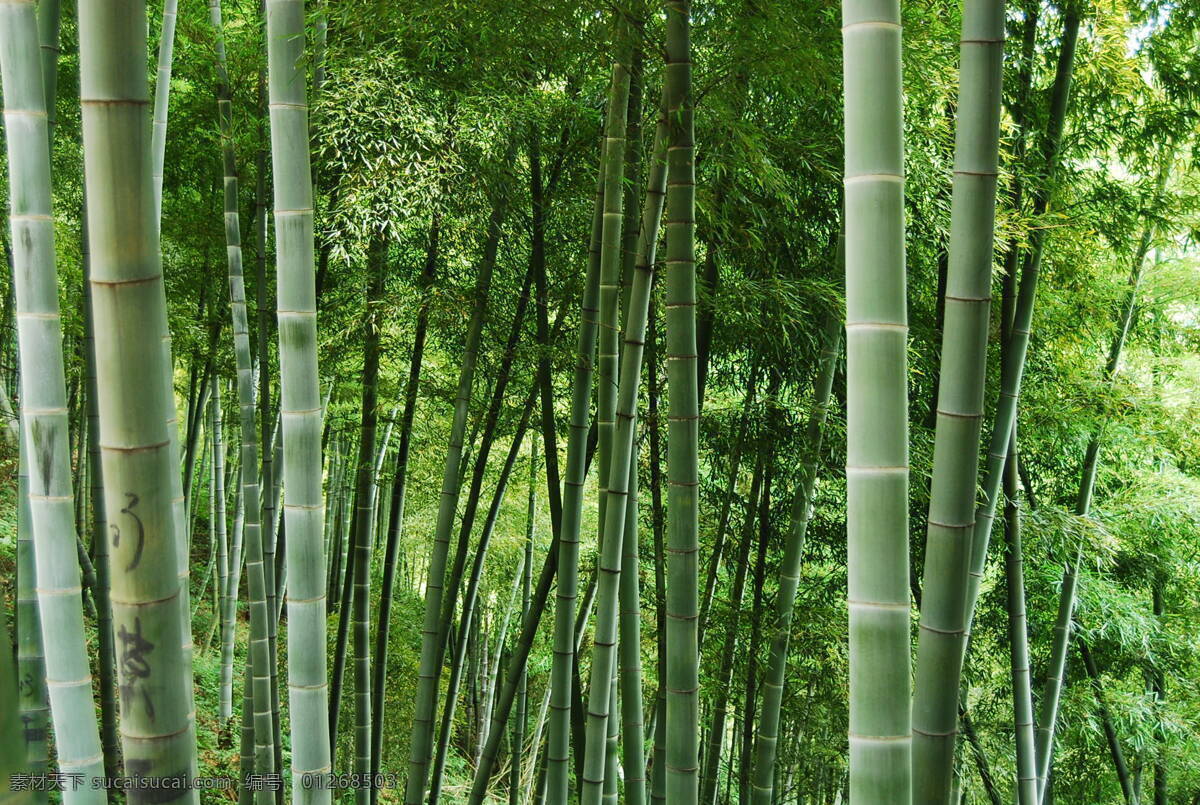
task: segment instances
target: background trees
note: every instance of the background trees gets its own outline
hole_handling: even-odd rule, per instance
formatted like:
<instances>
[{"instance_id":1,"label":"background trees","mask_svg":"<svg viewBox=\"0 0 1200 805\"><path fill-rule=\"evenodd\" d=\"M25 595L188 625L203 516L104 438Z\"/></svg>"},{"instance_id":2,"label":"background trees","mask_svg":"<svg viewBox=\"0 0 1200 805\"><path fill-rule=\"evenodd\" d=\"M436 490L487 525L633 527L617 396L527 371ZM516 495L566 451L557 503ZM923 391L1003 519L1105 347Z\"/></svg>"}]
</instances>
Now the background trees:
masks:
<instances>
[{"instance_id":1,"label":"background trees","mask_svg":"<svg viewBox=\"0 0 1200 805\"><path fill-rule=\"evenodd\" d=\"M713 1L687 6L417 2L270 5L269 18L289 33L269 38L256 4L223 5L224 69L207 0L180 0L169 86L153 86L165 10L151 3L145 59L143 100L170 89L161 201L161 249L179 439L191 584L198 771L237 776L243 734L247 767L276 754L280 769L393 772L410 801L500 798L563 801L589 771L601 800L633 794L625 701L641 692L649 800L690 802L703 768L718 801L844 801L848 785L847 490L846 445L868 437L864 417L846 419L861 399L826 331L845 322L841 258L843 134L841 10L833 3ZM903 217L907 294L888 298L909 329L879 368L895 372L890 436L906 425L910 482L891 519L910 546L888 563L896 607L894 668L907 667L901 636L916 644L918 606L937 607L938 552L923 540L931 510L936 400L968 386L944 343L960 326L956 302L994 281L982 376L982 453L1013 377L1007 325L1035 252L1041 254L1019 394L1017 447L978 462L1006 536L979 558L976 614L926 619L933 629L970 628L960 688L939 691L942 715L965 725L948 747L953 787L973 802L1016 799L1017 755L1010 634L1026 628L1032 712L1041 710L1065 565L1077 574L1072 618L1057 624L1088 647L1095 676L1069 645L1051 753L1041 752L1057 802L1190 801L1200 790L1197 544L1200 518L1194 87L1197 13L1190 4L1019 3L1006 8L994 250L975 237L978 288L955 282L960 240L950 241L955 136L965 136L958 61L964 21L958 4L901 6L903 111L904 187L888 219ZM128 492L87 460L88 445L114 446L87 414L92 396L119 395L149 429L147 367L107 343L119 330L97 309L98 349L122 356L123 380L100 365L98 395L88 390L80 98L104 72L80 61L101 34L64 3L51 169L73 522L85 550L65 546L70 572L79 561L96 701L128 658L102 659L104 591L112 587L116 628L134 629L120 591L129 556L91 525L93 484L107 486L108 520L129 535ZM0 487L0 564L18 638L28 636L29 565L18 561L18 446L0 445L7 483ZM622 534L601 568L601 512L622 489L606 431L632 437L629 523L604 522L604 534ZM1 280L0 388L19 411L16 281ZM357 624L356 673L331 678L341 620ZM258 657L250 730L237 736L243 672L252 645ZM222 406L225 483L212 481L213 405ZM852 269L880 239L848 218ZM629 410L611 397L641 340L644 374L628 378ZM611 103L614 60L629 64L632 102ZM153 190L150 107L134 150ZM1074 506L1090 444L1096 480L1087 512ZM229 537L225 589L213 544L222 507ZM1122 311L1130 311L1118 372L1105 369ZM246 265L240 295L226 250L241 241ZM88 167L90 207L116 186ZM666 214L654 208L655 171L668 165ZM961 466L940 479L972 487L966 436ZM654 159L665 83L667 159ZM605 724L587 728L591 700L607 700ZM319 696L326 680L342 688L331 715ZM1070 94L1062 88L1064 52L1074 37ZM37 648L20 638L22 669L37 664ZM238 612L225 658L220 622ZM639 335L640 281L647 286L645 336ZM87 243L100 267L114 242ZM19 241L4 235L5 254L17 265ZM1114 769L1114 744L1127 766L1124 787ZM864 127L865 147L882 143L879 127ZM378 376L363 373L377 338ZM847 73L865 76L863 59L847 58ZM111 223L130 245L128 216ZM119 4L94 0L96 20ZM313 208L311 248L301 219Z\"/></svg>"}]
</instances>

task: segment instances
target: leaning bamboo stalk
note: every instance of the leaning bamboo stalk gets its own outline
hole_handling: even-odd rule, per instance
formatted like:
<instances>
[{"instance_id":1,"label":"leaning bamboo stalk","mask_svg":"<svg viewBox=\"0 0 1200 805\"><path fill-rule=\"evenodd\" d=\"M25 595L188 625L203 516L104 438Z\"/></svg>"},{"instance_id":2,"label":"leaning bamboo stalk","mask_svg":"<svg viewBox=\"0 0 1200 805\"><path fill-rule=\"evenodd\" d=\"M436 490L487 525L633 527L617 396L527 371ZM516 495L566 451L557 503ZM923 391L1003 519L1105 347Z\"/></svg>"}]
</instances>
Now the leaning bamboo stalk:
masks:
<instances>
[{"instance_id":1,"label":"leaning bamboo stalk","mask_svg":"<svg viewBox=\"0 0 1200 805\"><path fill-rule=\"evenodd\" d=\"M964 6L960 52L960 72L949 248L934 449L913 708L913 759L914 801L943 804L948 799L953 778L959 685L966 638L966 604L986 374L1000 124L1003 53L1005 33L1004 0L968 0Z\"/></svg>"},{"instance_id":2,"label":"leaning bamboo stalk","mask_svg":"<svg viewBox=\"0 0 1200 805\"><path fill-rule=\"evenodd\" d=\"M178 465L173 463L167 422L173 419L166 309L153 184L146 74L145 3L140 0L85 0L79 8L81 94L91 273L90 285L95 317L98 399L105 496L113 545L110 561L114 629L120 645L121 724L126 772L157 780L161 786L193 772L196 756L190 715L191 673L184 648L183 592L180 588L180 546L175 505ZM182 799L198 801L191 790Z\"/></svg>"},{"instance_id":3,"label":"leaning bamboo stalk","mask_svg":"<svg viewBox=\"0 0 1200 805\"><path fill-rule=\"evenodd\" d=\"M998 503L1008 442L1015 420L1032 324L1040 266L1048 227L1035 227L1030 233L1029 253L1022 271L1009 345L1002 363L1001 387L994 416L982 484L984 501L977 507L971 547L965 625L969 633L984 567L996 508ZM1078 8L1069 3L1064 10L1063 28L1043 147L1043 185L1035 189L1034 215L1042 215L1047 211L1059 160L1059 149L1066 121L1080 20Z\"/></svg>"},{"instance_id":4,"label":"leaning bamboo stalk","mask_svg":"<svg viewBox=\"0 0 1200 805\"><path fill-rule=\"evenodd\" d=\"M780 571L780 587L776 600L767 671L763 686L763 703L756 740L752 801L757 805L771 805L774 788L776 759L789 643L807 530L812 515L817 465L827 415L841 337L840 325L835 316L830 316L825 324L817 375L814 381L814 400L806 428L805 439L808 452L791 510L791 521ZM840 238L838 264L842 263L845 238Z\"/></svg>"},{"instance_id":5,"label":"leaning bamboo stalk","mask_svg":"<svg viewBox=\"0 0 1200 805\"><path fill-rule=\"evenodd\" d=\"M1017 497L1017 462L1016 439L1011 439L1004 488L1006 496L1005 519L1006 553L1006 574L1009 646L1014 708L1014 724L1016 755L1016 800L1019 805L1037 805L1037 793L1033 715L1031 699L1031 687L1021 534L1021 510Z\"/></svg>"},{"instance_id":6,"label":"leaning bamboo stalk","mask_svg":"<svg viewBox=\"0 0 1200 805\"><path fill-rule=\"evenodd\" d=\"M600 243L603 221L602 182L600 178L594 205L590 248L580 305L580 323L575 352L562 498L562 516L556 574L554 641L550 688L551 692L548 741L546 753L547 769L546 798L551 805L566 804L569 787L570 725L572 671L576 654L574 625L579 573L579 549L593 373L597 334L600 274ZM604 173L602 152L600 175Z\"/></svg>"},{"instance_id":7,"label":"leaning bamboo stalk","mask_svg":"<svg viewBox=\"0 0 1200 805\"><path fill-rule=\"evenodd\" d=\"M624 500L618 513L610 515L610 506L617 497L627 496L629 458L627 449L623 461L615 455L618 440L614 424L618 392L617 354L619 312L618 307L625 131L630 79L624 42L617 42L618 54L614 60L605 121L603 206L600 263L600 323L598 361L598 395L597 408L600 548L597 620L592 659L591 693L588 700L583 779L579 782L582 804L599 804L606 775L606 737L608 732L610 681L614 670L617 621L617 596L620 573L621 539L624 523ZM609 496L613 477L623 476ZM620 470L610 469L616 464L623 466ZM636 378L633 383L634 396L637 388Z\"/></svg>"},{"instance_id":8,"label":"leaning bamboo stalk","mask_svg":"<svg viewBox=\"0 0 1200 805\"><path fill-rule=\"evenodd\" d=\"M583 788L583 802L598 802L602 783L611 775L605 771L607 752L602 752L613 718L613 686L606 683L616 671L616 642L620 626L623 565L629 511L637 511L630 501L631 477L636 471L633 459L638 395L659 225L661 220L666 178L666 125L664 120L657 129L654 156L630 293L617 393L614 403L615 421L611 436L607 506L599 567L600 573L597 595L597 620L593 647ZM628 704L638 698L638 728L625 736L626 748L637 760L626 766L626 800L640 803L644 798L644 771L641 767L640 676L636 680L626 679L624 693ZM626 619L624 641L640 648L636 615L637 565L628 569L634 580L625 586L626 607L633 608L634 621ZM604 241L601 256L602 272L610 243ZM606 197L605 226L610 223L610 211ZM605 161L611 163L617 156L610 149ZM622 654L631 664L633 657Z\"/></svg>"},{"instance_id":9,"label":"leaning bamboo stalk","mask_svg":"<svg viewBox=\"0 0 1200 805\"><path fill-rule=\"evenodd\" d=\"M283 479L288 575L288 680L291 721L293 802L297 803L330 803L329 789L305 783L307 775L325 775L331 768L327 715L326 652L312 648L326 646L325 570L322 549L323 508L321 461L322 405L318 378L312 193L305 77L302 69L305 47L304 0L266 0L271 148L274 181L280 381L280 404L283 447Z\"/></svg>"},{"instance_id":10,"label":"leaning bamboo stalk","mask_svg":"<svg viewBox=\"0 0 1200 805\"><path fill-rule=\"evenodd\" d=\"M847 512L849 640L849 741L850 799L857 805L905 805L912 797L911 745L908 538L907 331L903 200L904 196L900 10L898 0L843 0L845 131L847 425Z\"/></svg>"}]
</instances>

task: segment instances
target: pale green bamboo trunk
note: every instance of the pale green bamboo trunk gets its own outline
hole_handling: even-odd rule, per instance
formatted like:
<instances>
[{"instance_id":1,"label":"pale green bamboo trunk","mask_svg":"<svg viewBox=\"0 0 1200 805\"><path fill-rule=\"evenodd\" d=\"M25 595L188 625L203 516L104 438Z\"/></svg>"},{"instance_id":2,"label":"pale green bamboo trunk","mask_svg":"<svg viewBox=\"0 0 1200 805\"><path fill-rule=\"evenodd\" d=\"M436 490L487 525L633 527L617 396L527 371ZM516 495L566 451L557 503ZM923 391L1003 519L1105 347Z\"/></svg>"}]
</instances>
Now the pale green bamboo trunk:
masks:
<instances>
[{"instance_id":1,"label":"pale green bamboo trunk","mask_svg":"<svg viewBox=\"0 0 1200 805\"><path fill-rule=\"evenodd\" d=\"M756 737L751 801L757 805L771 805L774 789L776 756L779 740L781 708L786 677L788 648L808 524L811 519L817 467L841 338L840 323L836 316L830 316L825 325L817 376L814 381L814 400L807 424L805 438L808 455L802 467L801 478L791 510L791 523L780 572L780 586L776 599L770 646L770 653L763 689L763 703ZM839 237L838 264L843 264L844 237Z\"/></svg>"},{"instance_id":2,"label":"pale green bamboo trunk","mask_svg":"<svg viewBox=\"0 0 1200 805\"><path fill-rule=\"evenodd\" d=\"M908 542L907 347L900 7L898 0L843 0L845 131L847 426L847 510L849 646L849 797L855 805L906 805L912 799Z\"/></svg>"},{"instance_id":3,"label":"pale green bamboo trunk","mask_svg":"<svg viewBox=\"0 0 1200 805\"><path fill-rule=\"evenodd\" d=\"M322 533L324 514L321 469L322 406L318 379L312 195L308 118L303 58L305 49L303 0L267 0L267 21L272 168L274 177L281 413L283 446L283 478L288 578L288 680L291 723L293 803L330 803L329 789L305 784L306 775L322 775L331 771L327 713L325 565Z\"/></svg>"},{"instance_id":4,"label":"pale green bamboo trunk","mask_svg":"<svg viewBox=\"0 0 1200 805\"><path fill-rule=\"evenodd\" d=\"M155 218L161 231L161 218L162 192L171 81L178 0L164 0L157 61L157 78L155 82L152 131L154 197L155 201Z\"/></svg>"},{"instance_id":5,"label":"pale green bamboo trunk","mask_svg":"<svg viewBox=\"0 0 1200 805\"><path fill-rule=\"evenodd\" d=\"M37 608L41 629L45 677L55 734L59 771L84 775L82 788L67 786L62 795L65 803L102 803L105 795L91 787L103 774L99 734L91 694L91 679L85 639L72 493L67 401L57 289L48 130L34 3L21 1L0 4L0 70L3 80L5 137L7 148L14 292L21 380L21 462L27 471L22 507L27 506L37 578ZM43 717L40 759L45 758Z\"/></svg>"},{"instance_id":6,"label":"pale green bamboo trunk","mask_svg":"<svg viewBox=\"0 0 1200 805\"><path fill-rule=\"evenodd\" d=\"M668 491L666 556L667 670L666 724L667 801L675 805L694 805L698 798L699 721L698 572L699 469L698 462L699 402L696 332L694 103L691 77L690 0L666 0L665 79L665 107L669 130L666 218L666 354L668 389Z\"/></svg>"},{"instance_id":7,"label":"pale green bamboo trunk","mask_svg":"<svg viewBox=\"0 0 1200 805\"><path fill-rule=\"evenodd\" d=\"M119 645L122 731L126 773L173 781L193 773L196 755L189 710L191 671L187 663L178 570L181 564L174 503L179 466L172 463L167 422L174 417L168 350L164 349L167 325L153 186L146 65L145 4L139 0L84 0L79 7L81 95L91 268L90 284L95 316L98 396L106 507L113 537L110 557L114 631ZM192 790L165 801L198 801Z\"/></svg>"},{"instance_id":8,"label":"pale green bamboo trunk","mask_svg":"<svg viewBox=\"0 0 1200 805\"><path fill-rule=\"evenodd\" d=\"M958 694L966 634L966 604L987 361L988 325L990 312L1003 53L1005 31L1004 0L966 0L963 13L950 236L933 464L913 705L913 761L914 801L939 805L950 802L958 719Z\"/></svg>"}]
</instances>

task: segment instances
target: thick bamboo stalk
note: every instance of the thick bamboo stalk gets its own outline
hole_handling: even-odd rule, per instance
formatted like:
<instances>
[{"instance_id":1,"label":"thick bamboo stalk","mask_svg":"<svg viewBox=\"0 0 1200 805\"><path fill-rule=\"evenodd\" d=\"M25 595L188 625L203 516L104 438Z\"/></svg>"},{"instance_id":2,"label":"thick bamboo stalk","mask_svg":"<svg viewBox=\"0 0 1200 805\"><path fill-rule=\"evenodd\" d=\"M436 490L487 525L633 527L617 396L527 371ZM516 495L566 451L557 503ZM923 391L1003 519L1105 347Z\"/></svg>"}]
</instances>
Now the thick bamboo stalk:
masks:
<instances>
[{"instance_id":1,"label":"thick bamboo stalk","mask_svg":"<svg viewBox=\"0 0 1200 805\"><path fill-rule=\"evenodd\" d=\"M305 781L332 771L327 730L326 623L325 575L322 535L324 512L321 470L322 404L318 379L312 193L305 78L302 68L305 48L303 0L266 0L271 151L273 171L277 269L276 279L284 502L287 535L286 556L290 586L287 594L289 703L292 739L292 790L294 803L329 803L329 789Z\"/></svg>"},{"instance_id":2,"label":"thick bamboo stalk","mask_svg":"<svg viewBox=\"0 0 1200 805\"><path fill-rule=\"evenodd\" d=\"M597 594L597 621L593 647L582 802L598 802L603 781L611 776L606 770L607 751L602 753L613 717L613 685L604 683L617 672L616 643L620 627L623 557L630 552L625 545L630 510L636 513L636 503L630 503L631 476L636 473L634 443L641 372L659 226L662 216L666 179L666 121L658 126L633 278L632 276L617 393L614 403L615 424L610 435L609 475ZM641 767L640 661L637 679L625 678L622 691L630 708L637 699L637 729L624 737L631 761L626 768L626 801L641 803L644 799L644 771ZM630 609L633 620L626 623L625 642L638 641L636 564L629 570L633 577L624 590L626 608ZM603 241L601 257L602 275L611 245ZM606 196L605 226L612 221ZM619 65L614 66L614 85L618 80ZM606 156L606 163L615 157L611 150ZM621 653L631 665L634 657ZM640 653L640 641L635 644Z\"/></svg>"},{"instance_id":3,"label":"thick bamboo stalk","mask_svg":"<svg viewBox=\"0 0 1200 805\"><path fill-rule=\"evenodd\" d=\"M903 198L904 194L900 8L898 0L843 0L845 132L847 423L847 502L849 649L849 745L850 799L857 805L906 805L912 798L908 546L907 329Z\"/></svg>"},{"instance_id":4,"label":"thick bamboo stalk","mask_svg":"<svg viewBox=\"0 0 1200 805\"><path fill-rule=\"evenodd\" d=\"M604 122L603 203L600 264L599 323L597 359L597 386L598 542L600 550L596 637L593 642L592 685L588 705L583 774L579 784L582 804L599 804L608 765L607 740L611 683L615 662L617 595L621 552L619 535L614 546L607 546L609 533L621 534L625 515L617 515L612 533L607 526L610 497L608 493L613 465L615 419L618 391L618 349L620 338L620 282L626 129L631 79L629 37L623 18L614 16L615 54ZM627 485L628 469L622 473L621 487Z\"/></svg>"},{"instance_id":5,"label":"thick bamboo stalk","mask_svg":"<svg viewBox=\"0 0 1200 805\"><path fill-rule=\"evenodd\" d=\"M928 516L923 590L914 689L912 736L914 801L939 805L948 802L953 778L959 682L966 639L966 602L985 385L992 272L1003 53L1005 33L1004 0L966 0L963 13L950 238L937 407L932 480Z\"/></svg>"},{"instance_id":6,"label":"thick bamboo stalk","mask_svg":"<svg viewBox=\"0 0 1200 805\"><path fill-rule=\"evenodd\" d=\"M699 715L698 578L699 473L698 458L699 408L696 332L694 103L691 79L690 0L666 0L665 79L665 106L669 132L667 190L665 205L666 319L666 354L668 389L668 430L667 617L666 778L667 800L674 805L695 805L698 794Z\"/></svg>"},{"instance_id":7,"label":"thick bamboo stalk","mask_svg":"<svg viewBox=\"0 0 1200 805\"><path fill-rule=\"evenodd\" d=\"M86 0L79 7L81 87L92 297L96 335L98 399L105 496L113 547L110 557L114 630L121 649L118 679L121 691L121 722L126 773L156 779L161 788L194 772L196 760L191 711L191 671L185 646L191 639L185 628L186 600L178 572L188 564L180 554L184 535L178 533L181 487L168 424L174 419L166 313L149 136L145 3L138 0ZM180 801L197 802L195 790L178 794Z\"/></svg>"},{"instance_id":8,"label":"thick bamboo stalk","mask_svg":"<svg viewBox=\"0 0 1200 805\"><path fill-rule=\"evenodd\" d=\"M780 571L780 588L776 598L768 664L763 687L764 691L755 748L753 787L751 801L758 805L771 805L774 789L776 756L780 731L780 717L786 677L788 649L808 525L812 516L817 467L841 338L840 323L832 314L825 322L817 374L814 380L814 397L806 428L805 439L808 453L801 470L801 477L792 503L789 530ZM838 264L843 262L844 238L840 238Z\"/></svg>"},{"instance_id":9,"label":"thick bamboo stalk","mask_svg":"<svg viewBox=\"0 0 1200 805\"><path fill-rule=\"evenodd\" d=\"M26 519L33 538L32 558L27 544L23 551L27 571L30 557L36 567L37 612L44 655L44 677L54 724L59 770L83 774L85 785L92 786L103 773L99 736L91 699L91 680L87 658L78 570L70 465L67 400L55 264L48 126L33 2L0 3L0 70L3 76L4 116L8 160L13 281L21 381L21 463L26 468L19 517ZM35 762L46 758L44 712L40 728L29 732L21 755L31 751ZM102 802L101 792L64 790L64 803ZM21 709L37 715L44 701L35 690L34 700ZM33 626L30 600L22 605L27 628ZM22 652L30 660L37 652ZM29 688L40 688L32 679Z\"/></svg>"}]
</instances>

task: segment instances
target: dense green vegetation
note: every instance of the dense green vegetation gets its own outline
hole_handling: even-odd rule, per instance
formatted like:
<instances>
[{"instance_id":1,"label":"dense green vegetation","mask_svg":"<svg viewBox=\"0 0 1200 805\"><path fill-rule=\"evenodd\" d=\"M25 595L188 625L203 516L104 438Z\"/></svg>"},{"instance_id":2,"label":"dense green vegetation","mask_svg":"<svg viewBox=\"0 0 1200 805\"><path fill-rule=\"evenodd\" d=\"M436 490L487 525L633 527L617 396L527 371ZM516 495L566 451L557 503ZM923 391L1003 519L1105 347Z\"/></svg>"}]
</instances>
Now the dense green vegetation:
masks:
<instances>
[{"instance_id":1,"label":"dense green vegetation","mask_svg":"<svg viewBox=\"0 0 1200 805\"><path fill-rule=\"evenodd\" d=\"M479 803L1200 804L1200 145L1200 6L1191 1L965 0L961 3L621 0L618 4L177 0L0 0L6 263L0 290L0 802ZM28 791L47 770L82 774L84 786ZM229 779L230 788L164 790L193 777ZM103 791L102 777L137 780L142 791Z\"/></svg>"}]
</instances>

